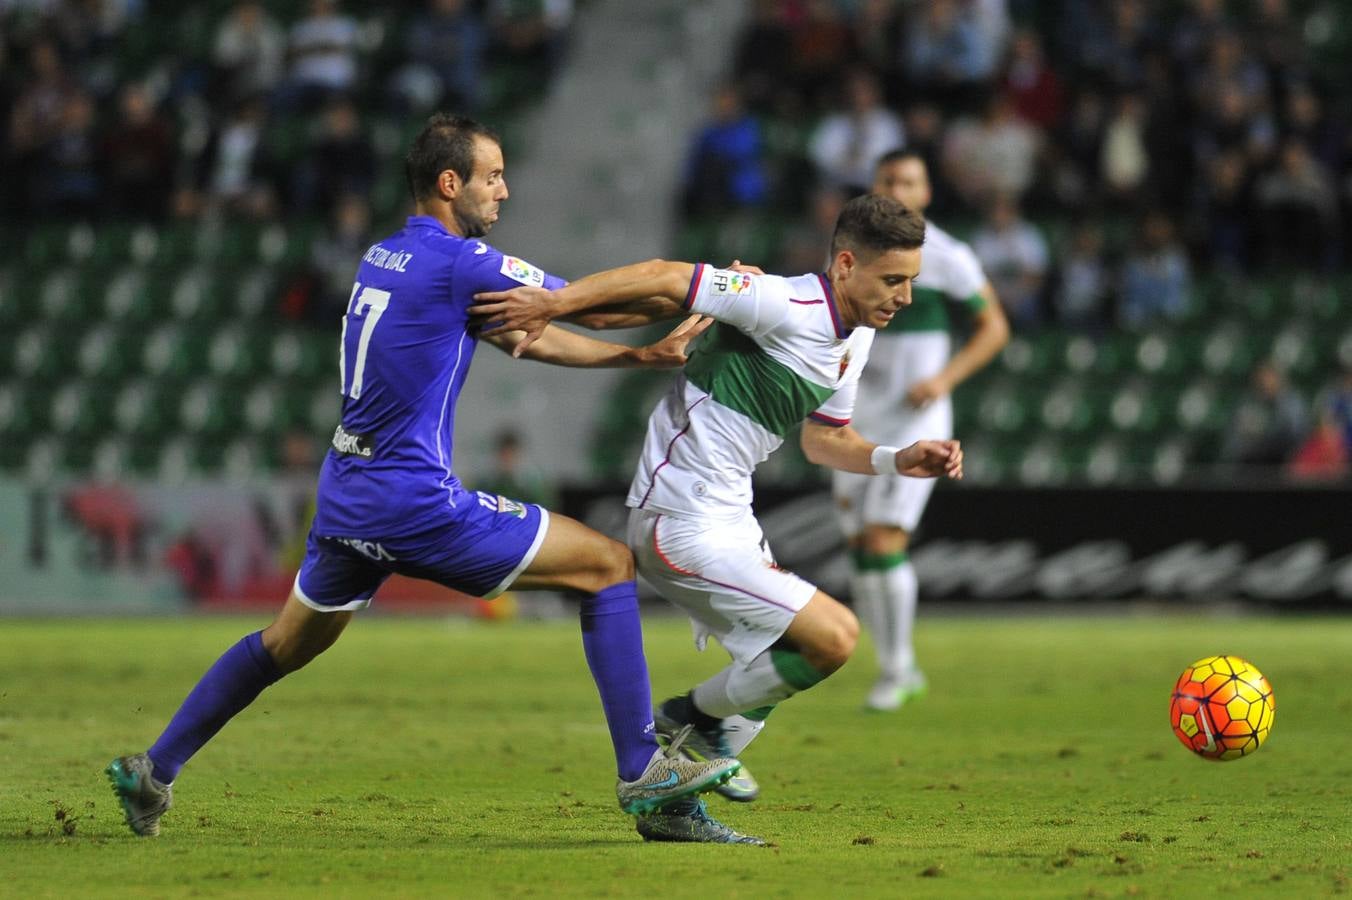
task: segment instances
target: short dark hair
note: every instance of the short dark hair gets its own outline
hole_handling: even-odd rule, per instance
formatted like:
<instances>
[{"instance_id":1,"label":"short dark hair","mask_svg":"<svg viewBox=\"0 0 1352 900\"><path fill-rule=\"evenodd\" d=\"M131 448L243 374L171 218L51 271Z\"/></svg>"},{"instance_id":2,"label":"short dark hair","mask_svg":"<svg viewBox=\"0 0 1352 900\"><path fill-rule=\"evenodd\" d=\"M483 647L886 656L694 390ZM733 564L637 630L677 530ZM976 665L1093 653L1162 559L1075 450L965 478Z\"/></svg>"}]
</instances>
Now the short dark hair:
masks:
<instances>
[{"instance_id":1,"label":"short dark hair","mask_svg":"<svg viewBox=\"0 0 1352 900\"><path fill-rule=\"evenodd\" d=\"M832 258L843 249L858 253L882 253L893 249L912 250L922 247L925 235L925 220L919 213L890 198L873 194L864 194L847 201L838 217L831 245Z\"/></svg>"},{"instance_id":2,"label":"short dark hair","mask_svg":"<svg viewBox=\"0 0 1352 900\"><path fill-rule=\"evenodd\" d=\"M926 160L924 156L920 151L910 148L897 148L882 155L875 164L875 172L886 165L907 160L913 159L925 164Z\"/></svg>"},{"instance_id":3,"label":"short dark hair","mask_svg":"<svg viewBox=\"0 0 1352 900\"><path fill-rule=\"evenodd\" d=\"M410 192L415 202L434 195L439 175L444 171L452 170L465 182L473 176L475 136L484 137L500 145L501 141L497 133L487 126L468 117L439 113L432 116L413 141L405 158L405 170Z\"/></svg>"}]
</instances>

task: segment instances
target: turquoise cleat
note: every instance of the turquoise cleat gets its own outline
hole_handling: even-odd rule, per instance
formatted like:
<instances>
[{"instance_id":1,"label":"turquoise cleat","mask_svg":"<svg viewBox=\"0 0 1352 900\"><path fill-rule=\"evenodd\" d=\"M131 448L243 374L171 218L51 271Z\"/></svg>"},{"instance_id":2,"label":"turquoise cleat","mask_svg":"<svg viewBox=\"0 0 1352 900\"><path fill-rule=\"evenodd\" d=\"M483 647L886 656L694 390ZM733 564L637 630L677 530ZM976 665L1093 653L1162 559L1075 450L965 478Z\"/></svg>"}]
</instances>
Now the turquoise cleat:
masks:
<instances>
[{"instance_id":1,"label":"turquoise cleat","mask_svg":"<svg viewBox=\"0 0 1352 900\"><path fill-rule=\"evenodd\" d=\"M159 820L173 805L172 786L157 781L153 776L153 764L147 754L137 754L115 759L106 767L105 772L123 808L128 826L139 836L158 836L160 829Z\"/></svg>"}]
</instances>

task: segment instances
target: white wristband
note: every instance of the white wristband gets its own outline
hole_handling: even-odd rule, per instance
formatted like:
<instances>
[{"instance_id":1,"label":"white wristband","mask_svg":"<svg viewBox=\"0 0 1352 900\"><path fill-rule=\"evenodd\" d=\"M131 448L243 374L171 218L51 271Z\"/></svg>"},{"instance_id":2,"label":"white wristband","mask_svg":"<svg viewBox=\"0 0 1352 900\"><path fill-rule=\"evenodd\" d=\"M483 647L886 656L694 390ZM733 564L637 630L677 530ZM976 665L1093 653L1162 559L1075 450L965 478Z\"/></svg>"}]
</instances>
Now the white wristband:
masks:
<instances>
[{"instance_id":1,"label":"white wristband","mask_svg":"<svg viewBox=\"0 0 1352 900\"><path fill-rule=\"evenodd\" d=\"M900 451L896 446L878 445L871 453L871 463L874 473L878 475L898 474L896 463L896 454Z\"/></svg>"}]
</instances>

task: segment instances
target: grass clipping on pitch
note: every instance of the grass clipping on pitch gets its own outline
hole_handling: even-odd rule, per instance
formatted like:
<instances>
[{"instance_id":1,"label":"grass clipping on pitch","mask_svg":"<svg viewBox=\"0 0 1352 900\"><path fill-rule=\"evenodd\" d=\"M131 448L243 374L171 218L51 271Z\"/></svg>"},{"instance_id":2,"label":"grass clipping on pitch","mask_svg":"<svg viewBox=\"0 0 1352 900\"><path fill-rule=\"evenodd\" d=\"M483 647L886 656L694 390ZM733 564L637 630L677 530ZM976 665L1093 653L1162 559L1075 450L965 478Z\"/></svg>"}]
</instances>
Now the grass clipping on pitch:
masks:
<instances>
[{"instance_id":1,"label":"grass clipping on pitch","mask_svg":"<svg viewBox=\"0 0 1352 900\"><path fill-rule=\"evenodd\" d=\"M716 817L774 842L770 848L645 845L616 805L608 740L574 624L385 619L366 615L320 660L268 690L184 769L160 839L133 839L100 772L111 756L146 748L202 671L230 644L263 620L215 619L95 622L8 621L0 625L0 745L10 763L0 789L0 867L12 896L597 896L1179 896L1202 893L1302 897L1349 891L1352 875L1352 621L1343 619L1127 618L921 621L919 647L931 695L893 715L866 714L859 706L873 673L868 644L840 674L781 707L743 759L762 784L762 800L746 806L710 799ZM1167 721L1168 691L1187 662L1211 653L1236 653L1254 661L1270 677L1278 700L1274 734L1255 756L1226 764L1198 760L1175 741ZM722 652L695 653L685 623L667 617L647 623L648 654L657 699L686 688L724 663Z\"/></svg>"}]
</instances>

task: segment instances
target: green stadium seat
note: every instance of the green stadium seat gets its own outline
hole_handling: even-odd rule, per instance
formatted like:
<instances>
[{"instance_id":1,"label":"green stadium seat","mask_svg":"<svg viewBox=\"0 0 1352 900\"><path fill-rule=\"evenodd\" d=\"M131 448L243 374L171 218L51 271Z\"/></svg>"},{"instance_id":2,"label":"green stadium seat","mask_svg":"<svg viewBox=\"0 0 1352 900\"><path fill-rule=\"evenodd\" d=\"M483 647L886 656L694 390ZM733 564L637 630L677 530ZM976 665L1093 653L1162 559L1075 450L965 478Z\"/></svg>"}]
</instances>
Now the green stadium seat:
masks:
<instances>
[{"instance_id":1,"label":"green stadium seat","mask_svg":"<svg viewBox=\"0 0 1352 900\"><path fill-rule=\"evenodd\" d=\"M52 431L59 435L80 438L105 432L111 424L113 406L107 388L94 382L82 381L70 381L58 386L50 397L49 416Z\"/></svg>"},{"instance_id":2,"label":"green stadium seat","mask_svg":"<svg viewBox=\"0 0 1352 900\"><path fill-rule=\"evenodd\" d=\"M191 320L199 323L209 321L223 313L223 287L214 271L203 266L195 266L182 272L174 282L170 295L170 311L172 316L180 320Z\"/></svg>"},{"instance_id":3,"label":"green stadium seat","mask_svg":"<svg viewBox=\"0 0 1352 900\"><path fill-rule=\"evenodd\" d=\"M205 369L207 350L207 340L202 334L186 329L180 325L171 323L162 325L152 331L141 347L141 368L144 373L153 377L171 379L187 379L199 374Z\"/></svg>"},{"instance_id":4,"label":"green stadium seat","mask_svg":"<svg viewBox=\"0 0 1352 900\"><path fill-rule=\"evenodd\" d=\"M1033 424L1026 396L1026 389L1021 389L1008 381L1002 381L993 385L983 393L978 406L978 415L980 427L995 433L1008 435L1021 433L1030 428Z\"/></svg>"},{"instance_id":5,"label":"green stadium seat","mask_svg":"<svg viewBox=\"0 0 1352 900\"><path fill-rule=\"evenodd\" d=\"M226 393L218 383L208 379L201 379L190 385L179 399L177 423L189 435L208 438L204 443L213 443L212 438L218 437L233 429L235 416L233 408Z\"/></svg>"},{"instance_id":6,"label":"green stadium seat","mask_svg":"<svg viewBox=\"0 0 1352 900\"><path fill-rule=\"evenodd\" d=\"M176 427L176 412L178 396L174 381L154 381L147 379L137 379L122 384L113 401L113 423L119 432L140 440L153 441L161 438L169 431Z\"/></svg>"},{"instance_id":7,"label":"green stadium seat","mask_svg":"<svg viewBox=\"0 0 1352 900\"><path fill-rule=\"evenodd\" d=\"M1019 457L1017 472L1017 477L1021 483L1032 486L1062 484L1071 477L1071 462L1063 452L1063 447L1059 442L1045 438L1036 441L1025 449Z\"/></svg>"},{"instance_id":8,"label":"green stadium seat","mask_svg":"<svg viewBox=\"0 0 1352 900\"><path fill-rule=\"evenodd\" d=\"M80 338L75 363L80 374L86 378L96 379L106 384L119 380L134 371L138 366L136 354L138 340L134 333L123 330L103 322L88 331Z\"/></svg>"},{"instance_id":9,"label":"green stadium seat","mask_svg":"<svg viewBox=\"0 0 1352 900\"><path fill-rule=\"evenodd\" d=\"M1165 413L1161 396L1146 383L1135 381L1123 387L1112 397L1109 409L1109 417L1113 427L1120 431L1149 434L1160 428L1165 420Z\"/></svg>"},{"instance_id":10,"label":"green stadium seat","mask_svg":"<svg viewBox=\"0 0 1352 900\"><path fill-rule=\"evenodd\" d=\"M70 328L63 329L51 323L42 323L29 326L17 335L10 351L10 364L14 373L22 378L38 382L69 374L70 361L75 348L74 334Z\"/></svg>"},{"instance_id":11,"label":"green stadium seat","mask_svg":"<svg viewBox=\"0 0 1352 900\"><path fill-rule=\"evenodd\" d=\"M1085 455L1080 471L1086 481L1092 484L1101 485L1117 482L1126 478L1131 470L1131 461L1126 447L1121 439L1116 437L1108 437L1097 441L1085 448Z\"/></svg>"},{"instance_id":12,"label":"green stadium seat","mask_svg":"<svg viewBox=\"0 0 1352 900\"><path fill-rule=\"evenodd\" d=\"M309 380L330 372L336 374L335 354L338 335L320 334L294 329L279 330L271 337L267 355L268 367L272 374L280 378Z\"/></svg>"},{"instance_id":13,"label":"green stadium seat","mask_svg":"<svg viewBox=\"0 0 1352 900\"><path fill-rule=\"evenodd\" d=\"M1215 330L1204 339L1201 350L1202 369L1209 375L1234 381L1246 379L1263 352L1261 334L1249 335L1243 325L1231 321Z\"/></svg>"},{"instance_id":14,"label":"green stadium seat","mask_svg":"<svg viewBox=\"0 0 1352 900\"><path fill-rule=\"evenodd\" d=\"M240 378L260 371L265 353L265 337L260 333L255 333L234 325L227 325L218 330L209 341L207 358L209 373L218 378Z\"/></svg>"}]
</instances>

